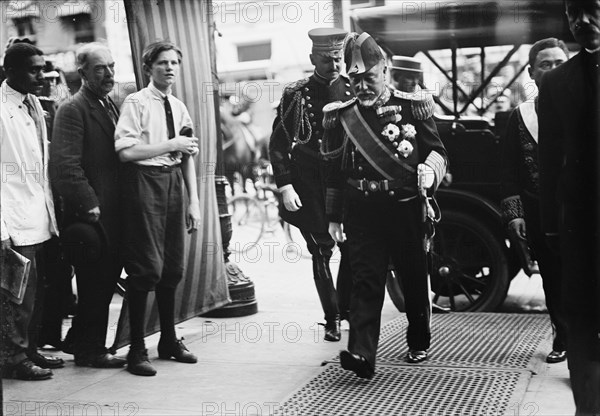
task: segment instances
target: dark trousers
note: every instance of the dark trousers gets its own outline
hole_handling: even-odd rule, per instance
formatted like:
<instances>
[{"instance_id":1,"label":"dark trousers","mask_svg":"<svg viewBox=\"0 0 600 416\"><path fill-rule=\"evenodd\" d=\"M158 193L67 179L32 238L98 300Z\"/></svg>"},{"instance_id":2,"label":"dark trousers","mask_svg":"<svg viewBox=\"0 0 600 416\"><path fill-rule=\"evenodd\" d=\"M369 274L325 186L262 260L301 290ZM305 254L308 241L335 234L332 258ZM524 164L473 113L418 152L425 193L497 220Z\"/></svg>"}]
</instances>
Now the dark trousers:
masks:
<instances>
[{"instance_id":1,"label":"dark trousers","mask_svg":"<svg viewBox=\"0 0 600 416\"><path fill-rule=\"evenodd\" d=\"M74 318L72 328L74 339L74 351L76 358L88 354L100 354L106 351L105 344L107 332L110 305L122 267L117 252L111 251L105 253L99 261L87 263L75 266L78 296L77 312Z\"/></svg>"},{"instance_id":2,"label":"dark trousers","mask_svg":"<svg viewBox=\"0 0 600 416\"><path fill-rule=\"evenodd\" d=\"M44 259L43 244L37 244L26 246L12 246L14 250L30 260L30 270L26 290L23 301L20 305L13 303L8 304L10 310L9 317L12 321L8 327L3 313L2 330L10 327L11 332L6 338L8 344L4 346L9 364L16 364L27 358L27 354L36 352L43 311L44 291Z\"/></svg>"},{"instance_id":3,"label":"dark trousers","mask_svg":"<svg viewBox=\"0 0 600 416\"><path fill-rule=\"evenodd\" d=\"M386 280L390 259L401 277L406 303L406 312L408 321L407 342L410 349L425 350L429 348L431 335L430 330L431 305L430 301L426 254L423 247L423 232L420 222L420 203L417 199L401 202L383 194L372 194L366 197L358 196L350 198L347 202L347 217L344 223L353 277L353 283L350 313L350 334L348 348L350 352L364 356L369 363L374 366L380 330L382 305L384 301Z\"/></svg>"},{"instance_id":4,"label":"dark trousers","mask_svg":"<svg viewBox=\"0 0 600 416\"><path fill-rule=\"evenodd\" d=\"M597 224L594 220L597 205L590 201L590 205L580 204L563 206L563 221L560 234L561 256L563 263L563 288L565 309L567 316L568 360L572 389L578 415L595 415L600 413L600 313L599 300L600 271L597 264L598 249L597 236Z\"/></svg>"},{"instance_id":5,"label":"dark trousers","mask_svg":"<svg viewBox=\"0 0 600 416\"><path fill-rule=\"evenodd\" d=\"M327 231L318 233L302 231L301 232L307 244L308 249L312 256L313 276L319 297L324 313L325 320L329 321L334 319L340 312L338 306L337 296L330 269L330 261L335 243Z\"/></svg>"},{"instance_id":6,"label":"dark trousers","mask_svg":"<svg viewBox=\"0 0 600 416\"><path fill-rule=\"evenodd\" d=\"M341 319L349 320L350 314L350 305L352 290L352 274L350 262L350 258L348 252L348 245L345 243L338 243L338 247L340 251L340 262L336 284L337 297L340 314Z\"/></svg>"},{"instance_id":7,"label":"dark trousers","mask_svg":"<svg viewBox=\"0 0 600 416\"><path fill-rule=\"evenodd\" d=\"M50 344L58 346L62 338L62 325L63 319L67 314L69 309L74 302L74 297L71 284L73 274L71 265L63 258L61 251L58 237L54 237L48 241L44 245L46 272L46 279L44 307L41 332L39 339L39 346Z\"/></svg>"},{"instance_id":8,"label":"dark trousers","mask_svg":"<svg viewBox=\"0 0 600 416\"><path fill-rule=\"evenodd\" d=\"M183 188L183 176L180 168L144 167L129 163L124 170L124 222L125 234L123 248L124 267L128 275L128 285L136 290L143 291L153 291L158 283L166 287L176 288L183 275L185 232L185 207Z\"/></svg>"},{"instance_id":9,"label":"dark trousers","mask_svg":"<svg viewBox=\"0 0 600 416\"><path fill-rule=\"evenodd\" d=\"M567 349L567 341L566 337L567 325L563 304L562 305L561 270L562 267L560 257L553 252L547 244L544 234L541 229L540 216L540 208L538 199L529 198L524 196L522 199L526 216L526 226L527 236L535 258L538 262L539 267L542 279L546 303L554 332L553 351L563 351Z\"/></svg>"}]
</instances>

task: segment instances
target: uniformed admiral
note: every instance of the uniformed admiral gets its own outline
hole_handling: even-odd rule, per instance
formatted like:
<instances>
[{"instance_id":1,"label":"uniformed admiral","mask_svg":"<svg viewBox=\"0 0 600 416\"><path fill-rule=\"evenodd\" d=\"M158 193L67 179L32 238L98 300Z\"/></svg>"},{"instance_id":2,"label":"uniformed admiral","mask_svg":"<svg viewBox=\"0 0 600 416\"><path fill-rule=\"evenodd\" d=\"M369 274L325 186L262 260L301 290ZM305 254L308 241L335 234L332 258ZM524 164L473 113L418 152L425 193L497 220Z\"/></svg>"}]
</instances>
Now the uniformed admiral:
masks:
<instances>
[{"instance_id":1,"label":"uniformed admiral","mask_svg":"<svg viewBox=\"0 0 600 416\"><path fill-rule=\"evenodd\" d=\"M415 363L427 360L430 343L430 326L431 308L426 253L426 232L423 223L423 210L445 173L447 164L447 155L432 118L432 109L421 101L408 99L385 83L387 68L380 48L368 33L350 35L347 39L344 52L350 83L357 98L344 103L332 103L324 109L325 137L321 151L331 162L333 173L329 176L326 195L326 210L329 221L329 232L335 241L347 240L353 278L348 349L340 354L341 366L366 379L373 378L388 264L391 259L402 280L408 321L407 340L409 351L406 357L406 362ZM427 216L436 216L429 208Z\"/></svg>"},{"instance_id":2,"label":"uniformed admiral","mask_svg":"<svg viewBox=\"0 0 600 416\"><path fill-rule=\"evenodd\" d=\"M340 326L340 309L346 316L349 303L350 272L346 269L348 262L343 249L338 280L338 294L335 289L329 265L335 244L328 232L328 223L325 213L325 181L326 165L319 151L323 135L322 118L322 109L325 104L334 101L345 101L352 98L349 80L340 74L342 63L342 47L347 31L335 28L317 28L307 32L313 44L310 59L315 71L310 77L297 81L284 89L274 124L269 146L270 159L273 166L275 181L281 193L280 215L287 222L299 228L307 244L313 263L313 275L325 318L325 341L339 341L341 337Z\"/></svg>"}]
</instances>

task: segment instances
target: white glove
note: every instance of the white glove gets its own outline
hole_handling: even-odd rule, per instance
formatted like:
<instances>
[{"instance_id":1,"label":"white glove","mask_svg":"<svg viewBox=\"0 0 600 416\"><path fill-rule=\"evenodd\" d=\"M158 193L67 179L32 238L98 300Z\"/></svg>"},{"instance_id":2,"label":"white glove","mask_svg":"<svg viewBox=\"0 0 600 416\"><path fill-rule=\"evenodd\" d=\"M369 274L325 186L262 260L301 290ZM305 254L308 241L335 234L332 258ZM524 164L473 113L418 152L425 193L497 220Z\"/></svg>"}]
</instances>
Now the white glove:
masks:
<instances>
[{"instance_id":1,"label":"white glove","mask_svg":"<svg viewBox=\"0 0 600 416\"><path fill-rule=\"evenodd\" d=\"M342 226L340 223L330 222L328 227L328 231L333 240L339 243L343 243L346 239L346 237L344 233L343 232Z\"/></svg>"},{"instance_id":2,"label":"white glove","mask_svg":"<svg viewBox=\"0 0 600 416\"><path fill-rule=\"evenodd\" d=\"M282 193L283 201L285 207L288 211L293 212L299 210L302 206L302 204L299 196L294 189L293 185L289 184L280 188L280 192Z\"/></svg>"},{"instance_id":3,"label":"white glove","mask_svg":"<svg viewBox=\"0 0 600 416\"><path fill-rule=\"evenodd\" d=\"M435 180L435 173L433 169L427 165L425 164L419 164L418 169L423 172L423 174L420 179L422 182L421 181L421 186L426 189L428 189L432 187Z\"/></svg>"}]
</instances>

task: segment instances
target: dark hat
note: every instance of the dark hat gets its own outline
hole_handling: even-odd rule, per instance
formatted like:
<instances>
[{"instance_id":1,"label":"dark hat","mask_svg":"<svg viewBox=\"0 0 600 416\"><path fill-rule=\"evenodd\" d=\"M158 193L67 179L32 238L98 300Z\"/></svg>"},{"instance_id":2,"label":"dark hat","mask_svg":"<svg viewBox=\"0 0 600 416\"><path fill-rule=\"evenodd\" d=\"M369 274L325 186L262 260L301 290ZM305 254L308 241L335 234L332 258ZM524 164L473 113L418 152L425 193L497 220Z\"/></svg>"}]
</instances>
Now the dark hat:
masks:
<instances>
[{"instance_id":1,"label":"dark hat","mask_svg":"<svg viewBox=\"0 0 600 416\"><path fill-rule=\"evenodd\" d=\"M70 224L61 231L60 238L63 253L68 261L73 265L80 265L98 262L106 251L108 247L108 242L104 227L99 223L75 222Z\"/></svg>"},{"instance_id":2,"label":"dark hat","mask_svg":"<svg viewBox=\"0 0 600 416\"><path fill-rule=\"evenodd\" d=\"M347 71L348 75L356 75L364 73L369 70L383 59L383 55L379 46L376 42L366 31L359 35L353 33L352 37L347 42L344 53Z\"/></svg>"},{"instance_id":3,"label":"dark hat","mask_svg":"<svg viewBox=\"0 0 600 416\"><path fill-rule=\"evenodd\" d=\"M344 40L348 32L342 29L334 28L317 28L309 31L308 35L313 44L312 49L312 53L316 53L328 55L333 57L337 57L341 55L341 51L343 47Z\"/></svg>"},{"instance_id":4,"label":"dark hat","mask_svg":"<svg viewBox=\"0 0 600 416\"><path fill-rule=\"evenodd\" d=\"M422 73L423 71L420 61L416 59L411 57L394 55L392 58L392 63L390 68L396 70L401 70L413 72L417 72Z\"/></svg>"}]
</instances>

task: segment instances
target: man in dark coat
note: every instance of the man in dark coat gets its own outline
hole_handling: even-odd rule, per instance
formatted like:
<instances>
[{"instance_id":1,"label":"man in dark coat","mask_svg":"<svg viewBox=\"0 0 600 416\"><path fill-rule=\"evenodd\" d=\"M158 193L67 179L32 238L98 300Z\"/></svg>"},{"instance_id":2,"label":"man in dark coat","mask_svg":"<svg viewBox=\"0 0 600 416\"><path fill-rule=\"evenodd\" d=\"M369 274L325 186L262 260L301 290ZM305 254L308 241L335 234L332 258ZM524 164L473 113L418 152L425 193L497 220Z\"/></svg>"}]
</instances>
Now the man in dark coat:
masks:
<instances>
[{"instance_id":1,"label":"man in dark coat","mask_svg":"<svg viewBox=\"0 0 600 416\"><path fill-rule=\"evenodd\" d=\"M100 256L92 256L85 250L72 253L71 259L75 266L78 292L78 302L76 316L73 323L75 365L102 368L122 367L126 360L110 355L105 346L108 321L109 307L122 267L119 257L119 217L121 213L119 206L119 162L114 150L114 133L119 111L107 95L114 87L114 62L108 48L98 43L92 43L81 48L77 53L78 70L83 83L79 92L70 100L60 106L55 117L53 140L50 147L51 179L64 205L63 234L69 235L68 228L77 223L91 224L90 231L97 233L104 246ZM69 251L68 241L64 250Z\"/></svg>"},{"instance_id":2,"label":"man in dark coat","mask_svg":"<svg viewBox=\"0 0 600 416\"><path fill-rule=\"evenodd\" d=\"M391 259L402 280L408 321L407 340L409 350L405 361L415 364L426 359L431 337L430 325L431 309L426 251L427 246L423 213L427 207L427 216L434 217L428 197L441 181L445 173L447 162L446 152L432 117L432 107L424 100L410 100L402 93L385 84L386 66L381 50L372 37L366 32L359 35L354 33L347 43L344 54L350 80L356 99L343 103L332 103L324 109L324 125L326 129L323 153L332 160L332 173L329 177L327 188L326 210L329 221L329 232L335 241L343 241L345 232L350 255L353 284L350 312L350 334L347 351L342 351L340 355L341 366L363 378L373 378L388 265Z\"/></svg>"},{"instance_id":3,"label":"man in dark coat","mask_svg":"<svg viewBox=\"0 0 600 416\"><path fill-rule=\"evenodd\" d=\"M329 264L335 244L327 232L328 223L325 214L325 184L326 166L319 152L323 134L322 122L324 105L333 101L345 101L351 98L350 84L346 78L340 75L341 63L341 51L346 32L336 28L320 28L311 30L308 34L313 43L310 59L315 68L313 75L292 84L284 90L269 145L270 159L273 165L275 180L282 194L280 214L284 220L300 229L312 256L314 279L325 316L325 341L340 341L340 312L347 314L349 294L349 274L346 257L343 248L338 281L338 296L334 287Z\"/></svg>"},{"instance_id":4,"label":"man in dark coat","mask_svg":"<svg viewBox=\"0 0 600 416\"><path fill-rule=\"evenodd\" d=\"M568 360L573 393L578 415L600 415L600 319L600 286L598 218L599 176L598 166L600 131L600 104L599 97L600 65L600 0L567 0L565 4L570 30L582 50L567 62L544 75L541 83L538 114L539 129L540 195L542 215L542 228L551 246L559 248L563 265L563 290L567 323Z\"/></svg>"},{"instance_id":5,"label":"man in dark coat","mask_svg":"<svg viewBox=\"0 0 600 416\"><path fill-rule=\"evenodd\" d=\"M566 322L561 302L561 266L560 257L553 252L547 244L540 225L538 147L539 130L536 110L538 101L537 96L519 105L511 114L504 137L502 151L501 190L503 198L501 205L505 222L512 241L525 241L531 246L534 256L538 262L543 284L547 308L554 331L554 338L552 350L546 358L547 363L563 362L566 358ZM547 38L536 42L529 51L529 74L538 87L544 73L567 61L569 52L565 43L555 38Z\"/></svg>"}]
</instances>

